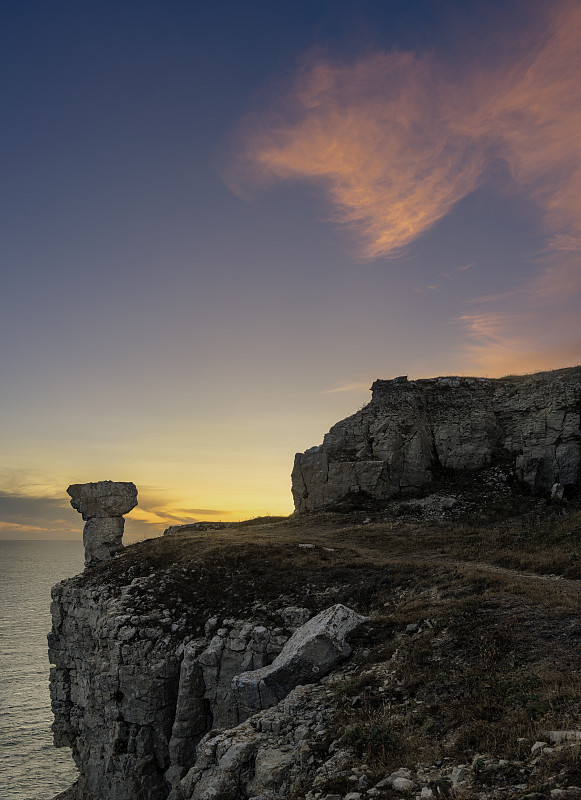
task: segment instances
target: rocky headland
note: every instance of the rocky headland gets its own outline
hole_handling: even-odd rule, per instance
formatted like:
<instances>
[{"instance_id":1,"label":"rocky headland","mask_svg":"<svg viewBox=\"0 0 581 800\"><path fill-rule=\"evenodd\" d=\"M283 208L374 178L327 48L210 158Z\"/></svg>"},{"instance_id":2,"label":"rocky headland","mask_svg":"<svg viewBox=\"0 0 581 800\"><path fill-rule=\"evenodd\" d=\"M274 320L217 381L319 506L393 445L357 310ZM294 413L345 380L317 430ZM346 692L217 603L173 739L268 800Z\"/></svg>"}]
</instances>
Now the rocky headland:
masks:
<instances>
[{"instance_id":1,"label":"rocky headland","mask_svg":"<svg viewBox=\"0 0 581 800\"><path fill-rule=\"evenodd\" d=\"M382 503L401 494L418 492L430 487L444 474L478 470L498 464L511 469L516 479L541 492L557 492L562 496L572 495L578 486L581 467L581 366L520 377L516 376L499 379L456 377L410 380L405 377L377 381L372 385L372 401L357 413L333 426L322 443L296 456L292 477L292 489L296 511L312 511L344 504L352 506L371 501Z\"/></svg>"},{"instance_id":2,"label":"rocky headland","mask_svg":"<svg viewBox=\"0 0 581 800\"><path fill-rule=\"evenodd\" d=\"M53 588L53 627L49 640L55 745L70 747L81 777L61 800L366 800L398 797L557 800L581 799L581 507L579 499L580 368L496 382L470 379L376 382L370 406L332 428L320 449L297 456L292 485L299 513L287 518L268 518L220 527L208 522L168 529L167 535L122 549L118 520L137 502L133 484L105 481L69 487L73 504L85 517L86 570ZM385 478L366 482L371 463Z\"/></svg>"}]
</instances>

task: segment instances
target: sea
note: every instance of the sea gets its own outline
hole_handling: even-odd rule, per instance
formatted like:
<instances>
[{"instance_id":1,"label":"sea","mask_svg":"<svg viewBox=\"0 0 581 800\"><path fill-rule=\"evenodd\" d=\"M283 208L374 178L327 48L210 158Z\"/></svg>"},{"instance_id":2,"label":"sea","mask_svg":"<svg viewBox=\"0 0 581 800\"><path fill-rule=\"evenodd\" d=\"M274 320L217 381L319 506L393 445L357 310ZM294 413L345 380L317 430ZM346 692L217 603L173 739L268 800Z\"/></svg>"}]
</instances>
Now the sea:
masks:
<instances>
[{"instance_id":1,"label":"sea","mask_svg":"<svg viewBox=\"0 0 581 800\"><path fill-rule=\"evenodd\" d=\"M0 541L0 800L51 800L55 795L69 787L78 775L69 749L53 747L51 729L52 717L48 684L49 670L47 636L51 626L50 609L50 590L52 585L82 571L84 554L81 541Z\"/></svg>"}]
</instances>

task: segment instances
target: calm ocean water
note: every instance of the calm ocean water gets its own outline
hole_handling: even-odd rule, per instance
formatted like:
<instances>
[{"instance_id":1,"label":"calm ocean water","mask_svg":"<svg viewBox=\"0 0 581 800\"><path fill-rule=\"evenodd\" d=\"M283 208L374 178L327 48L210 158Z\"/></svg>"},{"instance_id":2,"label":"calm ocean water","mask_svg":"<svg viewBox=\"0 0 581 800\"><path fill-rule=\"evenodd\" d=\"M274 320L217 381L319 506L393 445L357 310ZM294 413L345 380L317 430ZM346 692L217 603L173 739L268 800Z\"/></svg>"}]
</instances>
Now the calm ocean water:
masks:
<instances>
[{"instance_id":1,"label":"calm ocean water","mask_svg":"<svg viewBox=\"0 0 581 800\"><path fill-rule=\"evenodd\" d=\"M83 570L83 548L81 542L0 541L0 800L50 800L59 792L65 789L76 779L77 773L68 748L54 749L50 727L52 719L48 686L49 665L46 639L50 624L50 586Z\"/></svg>"}]
</instances>

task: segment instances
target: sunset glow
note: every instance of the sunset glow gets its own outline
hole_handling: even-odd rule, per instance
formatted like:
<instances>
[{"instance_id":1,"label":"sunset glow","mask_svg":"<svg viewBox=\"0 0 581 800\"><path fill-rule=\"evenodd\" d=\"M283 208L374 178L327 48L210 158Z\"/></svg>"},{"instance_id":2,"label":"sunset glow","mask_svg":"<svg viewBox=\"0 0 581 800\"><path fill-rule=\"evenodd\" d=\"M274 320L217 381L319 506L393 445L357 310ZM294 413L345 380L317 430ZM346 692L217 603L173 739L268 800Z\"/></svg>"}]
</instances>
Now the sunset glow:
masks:
<instances>
[{"instance_id":1,"label":"sunset glow","mask_svg":"<svg viewBox=\"0 0 581 800\"><path fill-rule=\"evenodd\" d=\"M320 442L330 425L368 402L372 380L403 374L418 377L448 374L501 376L581 363L581 47L581 4L576 0L443 3L366 0L359 5L343 2L262 6L252 19L238 3L212 9L150 3L50 9L40 3L6 12L2 37L5 113L1 252L3 269L0 322L3 350L0 395L0 537L78 537L83 524L64 494L68 483L107 479L135 481L140 505L126 518L129 535L158 535L170 524L291 513L290 476L294 453Z\"/></svg>"},{"instance_id":2,"label":"sunset glow","mask_svg":"<svg viewBox=\"0 0 581 800\"><path fill-rule=\"evenodd\" d=\"M237 165L242 177L260 183L292 179L312 181L321 184L332 206L332 219L358 231L361 257L372 259L393 254L410 244L450 211L452 206L487 180L500 160L509 171L509 190L526 192L537 207L552 247L566 252L578 249L581 233L581 51L581 5L570 1L552 4L535 28L538 35L523 46L506 54L503 64L465 64L451 78L435 57L395 50L368 55L350 63L336 63L326 60L307 61L278 108L257 113L249 119L244 153Z\"/></svg>"}]
</instances>

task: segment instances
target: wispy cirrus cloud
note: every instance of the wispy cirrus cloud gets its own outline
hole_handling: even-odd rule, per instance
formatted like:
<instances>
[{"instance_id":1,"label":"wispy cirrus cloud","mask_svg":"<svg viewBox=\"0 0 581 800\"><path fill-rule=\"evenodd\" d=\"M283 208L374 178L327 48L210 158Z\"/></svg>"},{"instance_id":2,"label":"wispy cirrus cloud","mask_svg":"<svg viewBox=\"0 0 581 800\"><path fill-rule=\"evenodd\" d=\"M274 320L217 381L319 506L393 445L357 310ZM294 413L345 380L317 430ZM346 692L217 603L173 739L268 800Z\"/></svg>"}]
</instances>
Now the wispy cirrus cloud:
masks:
<instances>
[{"instance_id":1,"label":"wispy cirrus cloud","mask_svg":"<svg viewBox=\"0 0 581 800\"><path fill-rule=\"evenodd\" d=\"M12 522L5 522L0 520L0 531L6 531L14 533L22 533L41 532L46 533L48 528L29 524L23 524Z\"/></svg>"},{"instance_id":2,"label":"wispy cirrus cloud","mask_svg":"<svg viewBox=\"0 0 581 800\"><path fill-rule=\"evenodd\" d=\"M467 271L475 266L477 262L471 262L471 263L456 267L444 273L443 273L442 277L446 279L450 279L457 275Z\"/></svg>"},{"instance_id":3,"label":"wispy cirrus cloud","mask_svg":"<svg viewBox=\"0 0 581 800\"><path fill-rule=\"evenodd\" d=\"M17 537L21 534L40 533L51 535L68 535L74 532L74 514L65 500L40 494L35 495L30 492L17 491L0 491L0 537L8 538Z\"/></svg>"},{"instance_id":4,"label":"wispy cirrus cloud","mask_svg":"<svg viewBox=\"0 0 581 800\"><path fill-rule=\"evenodd\" d=\"M342 385L338 387L329 389L323 391L324 394L340 393L344 392L359 391L362 389L369 389L371 381L364 382L351 382L347 384Z\"/></svg>"},{"instance_id":5,"label":"wispy cirrus cloud","mask_svg":"<svg viewBox=\"0 0 581 800\"><path fill-rule=\"evenodd\" d=\"M432 55L397 51L379 52L345 63L314 57L307 60L278 103L247 117L240 155L226 177L235 192L283 181L309 181L321 189L331 205L330 217L358 233L360 255L366 258L394 255L437 222L460 200L488 179L490 171L502 160L507 166L513 187L526 193L536 204L554 249L577 250L581 237L581 49L578 44L581 33L581 5L573 0L565 0L544 8L542 18L501 63L486 66L464 63L453 73Z\"/></svg>"},{"instance_id":6,"label":"wispy cirrus cloud","mask_svg":"<svg viewBox=\"0 0 581 800\"><path fill-rule=\"evenodd\" d=\"M576 333L581 333L580 320L569 317L566 330L560 305L581 290L581 8L577 0L562 0L549 4L535 3L521 6L532 14L507 47L508 37L498 36L494 59L458 63L454 71L433 53L377 52L346 62L312 55L271 104L248 116L242 128L239 151L225 179L237 193L259 190L281 181L307 182L319 189L327 203L330 219L355 236L357 253L362 259L396 256L450 212L453 206L484 183L501 181L503 190L527 197L547 246L531 260L531 274L507 292L473 300L467 313L458 316L468 335L464 354L497 374L519 362L544 366L581 358ZM446 272L416 293L436 292L449 280L473 264Z\"/></svg>"},{"instance_id":7,"label":"wispy cirrus cloud","mask_svg":"<svg viewBox=\"0 0 581 800\"><path fill-rule=\"evenodd\" d=\"M441 280L437 281L436 283L430 284L424 287L416 287L413 291L417 294L422 294L428 291L438 291L446 280L448 281L465 272L475 266L475 262L473 262L459 267L453 268L440 275Z\"/></svg>"},{"instance_id":8,"label":"wispy cirrus cloud","mask_svg":"<svg viewBox=\"0 0 581 800\"><path fill-rule=\"evenodd\" d=\"M227 516L229 512L218 509L184 509L152 504L146 500L142 500L142 507L139 506L132 510L131 515L131 519L151 525L156 525L187 524L196 522L205 517L220 517Z\"/></svg>"},{"instance_id":9,"label":"wispy cirrus cloud","mask_svg":"<svg viewBox=\"0 0 581 800\"><path fill-rule=\"evenodd\" d=\"M330 218L354 231L359 241L359 254L367 259L397 253L446 214L459 200L478 186L486 163L485 153L460 126L454 126L451 99L435 77L430 58L395 51L366 57L354 63L343 64L322 60L307 62L280 107L249 117L242 154L227 179L234 191L266 186L281 180L309 181L322 189L330 204Z\"/></svg>"}]
</instances>

